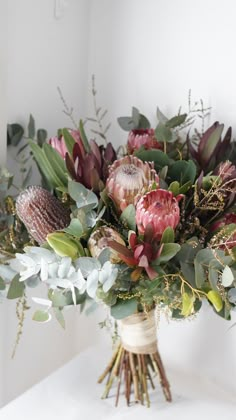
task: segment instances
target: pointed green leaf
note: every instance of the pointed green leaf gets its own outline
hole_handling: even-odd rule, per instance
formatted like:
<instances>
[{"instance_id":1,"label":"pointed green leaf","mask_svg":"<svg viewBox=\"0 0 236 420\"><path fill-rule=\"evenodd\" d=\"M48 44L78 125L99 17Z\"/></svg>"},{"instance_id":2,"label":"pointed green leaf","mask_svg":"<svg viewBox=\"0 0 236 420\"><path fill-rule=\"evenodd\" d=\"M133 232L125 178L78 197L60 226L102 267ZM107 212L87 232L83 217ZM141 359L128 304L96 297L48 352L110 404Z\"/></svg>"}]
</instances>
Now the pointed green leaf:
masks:
<instances>
[{"instance_id":1,"label":"pointed green leaf","mask_svg":"<svg viewBox=\"0 0 236 420\"><path fill-rule=\"evenodd\" d=\"M61 131L62 136L64 137L64 142L65 140L66 147L71 157L73 153L73 148L75 143L75 139L73 137L70 133L68 129L64 128Z\"/></svg>"},{"instance_id":2,"label":"pointed green leaf","mask_svg":"<svg viewBox=\"0 0 236 420\"><path fill-rule=\"evenodd\" d=\"M111 307L111 316L115 318L116 319L122 319L130 315L134 314L137 310L137 300L134 298L125 300L119 299L116 304Z\"/></svg>"},{"instance_id":3,"label":"pointed green leaf","mask_svg":"<svg viewBox=\"0 0 236 420\"><path fill-rule=\"evenodd\" d=\"M4 281L0 276L0 291L3 290L5 290L6 286Z\"/></svg>"},{"instance_id":4,"label":"pointed green leaf","mask_svg":"<svg viewBox=\"0 0 236 420\"><path fill-rule=\"evenodd\" d=\"M33 139L35 135L35 122L33 117L30 113L30 116L28 126L28 137L31 139Z\"/></svg>"},{"instance_id":5,"label":"pointed green leaf","mask_svg":"<svg viewBox=\"0 0 236 420\"><path fill-rule=\"evenodd\" d=\"M129 204L122 213L120 217L120 220L131 230L136 231L136 224L135 217L136 213L135 208L133 204Z\"/></svg>"},{"instance_id":6,"label":"pointed green leaf","mask_svg":"<svg viewBox=\"0 0 236 420\"><path fill-rule=\"evenodd\" d=\"M223 304L222 299L220 295L217 291L213 290L212 290L207 293L208 300L213 304L213 305L216 311L219 312L222 310L223 306Z\"/></svg>"},{"instance_id":7,"label":"pointed green leaf","mask_svg":"<svg viewBox=\"0 0 236 420\"><path fill-rule=\"evenodd\" d=\"M194 305L195 298L194 295L191 295L185 292L182 295L182 306L181 315L183 315L185 317L189 316L192 313Z\"/></svg>"},{"instance_id":8,"label":"pointed green leaf","mask_svg":"<svg viewBox=\"0 0 236 420\"><path fill-rule=\"evenodd\" d=\"M53 310L56 318L59 323L64 330L65 328L65 320L61 309L56 307L54 307Z\"/></svg>"},{"instance_id":9,"label":"pointed green leaf","mask_svg":"<svg viewBox=\"0 0 236 420\"><path fill-rule=\"evenodd\" d=\"M20 282L19 279L19 274L17 274L13 279L10 284L10 286L7 294L7 298L10 299L16 299L22 297L24 293L25 287L25 286L24 282Z\"/></svg>"},{"instance_id":10,"label":"pointed green leaf","mask_svg":"<svg viewBox=\"0 0 236 420\"><path fill-rule=\"evenodd\" d=\"M90 147L89 142L86 135L84 128L83 122L84 121L80 120L79 127L81 139L82 141L86 152L89 153L90 151Z\"/></svg>"},{"instance_id":11,"label":"pointed green leaf","mask_svg":"<svg viewBox=\"0 0 236 420\"><path fill-rule=\"evenodd\" d=\"M174 242L175 236L173 228L169 227L167 227L163 233L162 235L161 242L162 243L172 243Z\"/></svg>"},{"instance_id":12,"label":"pointed green leaf","mask_svg":"<svg viewBox=\"0 0 236 420\"><path fill-rule=\"evenodd\" d=\"M181 248L179 244L175 243L164 243L161 254L155 261L153 261L152 265L159 265L159 264L167 262L171 259L179 252Z\"/></svg>"},{"instance_id":13,"label":"pointed green leaf","mask_svg":"<svg viewBox=\"0 0 236 420\"><path fill-rule=\"evenodd\" d=\"M165 125L166 125L166 127L172 128L172 129L179 126L184 123L187 117L187 114L180 114L182 115L178 115L168 120Z\"/></svg>"}]
</instances>

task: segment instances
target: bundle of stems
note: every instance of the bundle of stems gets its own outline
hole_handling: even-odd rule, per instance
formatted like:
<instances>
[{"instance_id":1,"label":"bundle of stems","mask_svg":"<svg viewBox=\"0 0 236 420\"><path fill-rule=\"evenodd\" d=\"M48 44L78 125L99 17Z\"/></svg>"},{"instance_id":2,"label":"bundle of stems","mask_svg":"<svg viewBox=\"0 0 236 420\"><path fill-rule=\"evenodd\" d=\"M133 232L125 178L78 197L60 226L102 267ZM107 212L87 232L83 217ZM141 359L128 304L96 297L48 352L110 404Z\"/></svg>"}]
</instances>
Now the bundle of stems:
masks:
<instances>
[{"instance_id":1,"label":"bundle of stems","mask_svg":"<svg viewBox=\"0 0 236 420\"><path fill-rule=\"evenodd\" d=\"M158 377L165 397L168 402L172 401L170 386L166 376L165 370L158 349L155 353L149 354L138 354L127 351L120 343L114 353L108 365L103 373L98 379L98 383L102 383L107 376L107 380L104 392L101 398L107 398L114 382L116 382L117 387L115 405L118 405L121 389L123 388L128 407L131 402L131 395L133 390L134 402L150 407L149 388L155 389L154 381L153 380L156 375Z\"/></svg>"}]
</instances>

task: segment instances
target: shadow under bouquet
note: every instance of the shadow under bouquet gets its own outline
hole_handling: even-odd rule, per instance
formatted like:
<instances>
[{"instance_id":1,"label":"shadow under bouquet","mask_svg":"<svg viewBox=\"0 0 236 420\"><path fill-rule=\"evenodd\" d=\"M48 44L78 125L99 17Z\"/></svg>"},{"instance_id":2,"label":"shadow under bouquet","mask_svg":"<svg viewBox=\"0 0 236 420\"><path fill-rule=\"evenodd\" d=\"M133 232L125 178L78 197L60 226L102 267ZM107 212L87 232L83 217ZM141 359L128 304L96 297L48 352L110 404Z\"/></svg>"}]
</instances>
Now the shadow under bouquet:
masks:
<instances>
[{"instance_id":1,"label":"shadow under bouquet","mask_svg":"<svg viewBox=\"0 0 236 420\"><path fill-rule=\"evenodd\" d=\"M192 316L200 310L203 300L207 300L216 314L228 320L236 304L236 159L235 142L231 140L231 128L223 135L224 125L217 122L200 134L196 129L192 136L179 134L192 123L188 114L179 114L169 120L158 110L159 123L154 131L146 117L134 107L131 116L118 118L119 125L128 132L127 148L122 156L118 156L110 143L100 146L93 140L88 141L82 122L77 130L62 129L59 136L40 146L31 140L30 144L34 158L48 186L48 190L38 186L31 186L23 190L7 210L11 223L1 236L1 253L6 252L7 258L0 267L0 294L6 298L24 300L28 288L45 284L46 298L33 298L40 308L33 314L33 319L40 322L47 322L53 313L64 328L63 308L70 305L79 305L83 308L86 302L92 300L109 308L120 338L113 355L99 382L106 381L103 397L108 397L111 387L117 383L116 406L122 391L129 405L133 395L135 401L150 406L149 389L155 387L154 378L158 377L167 402L171 400L170 387L157 346L156 313L166 307L171 317L179 319ZM19 252L19 239L23 237L25 248Z\"/></svg>"}]
</instances>

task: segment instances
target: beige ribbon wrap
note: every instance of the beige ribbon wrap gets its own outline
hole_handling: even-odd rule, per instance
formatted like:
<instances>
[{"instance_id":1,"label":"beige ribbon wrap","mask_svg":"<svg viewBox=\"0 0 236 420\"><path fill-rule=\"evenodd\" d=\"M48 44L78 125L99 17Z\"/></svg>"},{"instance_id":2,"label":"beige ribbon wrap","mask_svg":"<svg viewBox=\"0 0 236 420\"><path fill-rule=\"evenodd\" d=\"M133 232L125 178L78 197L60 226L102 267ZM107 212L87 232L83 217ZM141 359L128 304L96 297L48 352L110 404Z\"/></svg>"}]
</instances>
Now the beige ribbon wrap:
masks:
<instances>
[{"instance_id":1,"label":"beige ribbon wrap","mask_svg":"<svg viewBox=\"0 0 236 420\"><path fill-rule=\"evenodd\" d=\"M157 342L156 325L155 320L154 311L152 311L147 314L145 313L140 313L134 314L123 319L118 322L119 328L119 332L122 344L125 349L133 353L140 354L151 354L157 352Z\"/></svg>"}]
</instances>

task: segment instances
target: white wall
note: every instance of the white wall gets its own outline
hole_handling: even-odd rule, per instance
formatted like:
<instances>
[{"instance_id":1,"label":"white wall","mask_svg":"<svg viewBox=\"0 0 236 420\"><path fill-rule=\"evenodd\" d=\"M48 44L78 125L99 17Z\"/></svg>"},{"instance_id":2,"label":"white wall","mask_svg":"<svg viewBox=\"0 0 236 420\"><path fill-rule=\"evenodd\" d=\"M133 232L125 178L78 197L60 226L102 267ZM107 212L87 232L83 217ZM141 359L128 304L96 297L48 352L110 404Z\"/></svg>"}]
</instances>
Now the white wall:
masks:
<instances>
[{"instance_id":1,"label":"white wall","mask_svg":"<svg viewBox=\"0 0 236 420\"><path fill-rule=\"evenodd\" d=\"M42 127L47 129L50 135L55 134L58 127L72 125L62 111L63 107L57 92L57 86L60 86L69 106L74 106L76 119L86 114L87 76L87 59L89 4L89 0L68 0L67 2L58 0L10 0L6 2L0 1L0 14L1 20L8 24L8 30L1 31L0 40L4 34L8 37L8 51L4 42L5 52L9 52L3 63L8 76L7 85L1 74L1 82L7 90L8 106L4 100L1 104L9 122L18 122L26 126L30 112L34 115L38 128ZM15 302L8 302L1 307L0 326L0 404L10 400L55 369L76 354L86 343L77 336L77 329L84 328L74 309L66 314L67 327L65 333L56 321L43 325L38 325L31 320L33 309L29 312L24 328L24 332L15 359L11 361L11 353L16 333ZM68 4L61 19L56 19L54 12L55 3ZM9 162L13 166L13 161L9 158ZM28 304L32 305L30 296ZM32 291L33 297L36 292Z\"/></svg>"},{"instance_id":2,"label":"white wall","mask_svg":"<svg viewBox=\"0 0 236 420\"><path fill-rule=\"evenodd\" d=\"M115 121L118 116L129 114L132 105L136 106L155 122L155 110L157 105L171 118L181 104L187 106L188 92L192 88L192 99L203 98L205 106L213 106L211 122L218 119L227 125L232 124L235 132L236 128L236 86L235 67L236 61L235 50L236 28L235 22L236 4L234 0L197 0L122 0L116 1L104 0L92 0L89 58L89 74L95 73L100 96L100 103L108 108L113 125L110 135L112 140L118 145L121 141L125 141L126 134L122 133ZM208 307L203 310L197 320L190 322L174 322L168 325L163 321L160 326L160 346L164 359L182 369L196 369L215 379L226 387L235 391L236 365L235 361L236 345L236 329L227 330L233 322L227 322L216 317ZM93 108L91 99L88 105L91 114Z\"/></svg>"}]
</instances>

